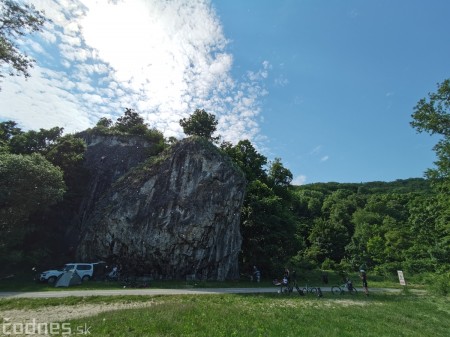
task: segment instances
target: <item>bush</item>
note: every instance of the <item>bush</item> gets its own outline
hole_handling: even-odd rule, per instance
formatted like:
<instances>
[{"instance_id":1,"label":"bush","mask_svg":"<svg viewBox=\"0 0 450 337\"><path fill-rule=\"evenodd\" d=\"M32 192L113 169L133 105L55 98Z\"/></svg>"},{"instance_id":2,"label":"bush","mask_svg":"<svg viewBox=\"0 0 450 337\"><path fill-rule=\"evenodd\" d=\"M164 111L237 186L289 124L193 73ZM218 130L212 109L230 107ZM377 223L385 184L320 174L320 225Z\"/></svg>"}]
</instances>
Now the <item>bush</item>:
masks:
<instances>
[{"instance_id":1,"label":"bush","mask_svg":"<svg viewBox=\"0 0 450 337\"><path fill-rule=\"evenodd\" d=\"M312 260L305 257L301 254L297 254L297 255L293 257L289 260L289 264L294 266L297 268L295 269L304 270L312 270L318 266Z\"/></svg>"},{"instance_id":2,"label":"bush","mask_svg":"<svg viewBox=\"0 0 450 337\"><path fill-rule=\"evenodd\" d=\"M328 258L326 258L322 264L321 267L321 269L326 270L334 270L336 269L336 265L335 261L332 260Z\"/></svg>"},{"instance_id":3,"label":"bush","mask_svg":"<svg viewBox=\"0 0 450 337\"><path fill-rule=\"evenodd\" d=\"M431 293L436 294L434 295L446 296L450 294L450 272L445 272L447 273L438 274L434 274L434 276L430 277L429 281L429 285L428 287Z\"/></svg>"},{"instance_id":4,"label":"bush","mask_svg":"<svg viewBox=\"0 0 450 337\"><path fill-rule=\"evenodd\" d=\"M374 272L379 275L386 277L390 277L389 276L394 274L395 275L397 274L397 270L402 270L404 269L399 262L390 262L380 265L379 265L374 268ZM407 269L406 269L406 270L410 271Z\"/></svg>"},{"instance_id":5,"label":"bush","mask_svg":"<svg viewBox=\"0 0 450 337\"><path fill-rule=\"evenodd\" d=\"M403 269L407 271L412 274L420 274L422 273L435 271L436 267L436 261L430 258L423 258L421 259L409 259L403 262L402 265L403 265Z\"/></svg>"}]
</instances>

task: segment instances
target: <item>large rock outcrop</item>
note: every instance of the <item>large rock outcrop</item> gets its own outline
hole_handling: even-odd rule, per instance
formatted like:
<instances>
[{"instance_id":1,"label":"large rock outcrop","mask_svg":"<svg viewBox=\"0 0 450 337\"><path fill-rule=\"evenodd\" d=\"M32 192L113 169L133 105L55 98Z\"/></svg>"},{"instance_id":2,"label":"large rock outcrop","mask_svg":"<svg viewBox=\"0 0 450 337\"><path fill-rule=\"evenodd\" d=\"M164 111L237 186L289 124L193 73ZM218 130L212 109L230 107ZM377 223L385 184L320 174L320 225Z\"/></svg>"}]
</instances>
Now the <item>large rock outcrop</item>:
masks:
<instances>
[{"instance_id":1,"label":"large rock outcrop","mask_svg":"<svg viewBox=\"0 0 450 337\"><path fill-rule=\"evenodd\" d=\"M226 156L222 155L214 146L203 140L191 138L179 142L161 155L151 159L132 170L116 182L96 204L83 224L83 232L78 249L78 256L84 260L103 259L121 264L122 268L127 269L137 274L148 274L155 278L177 279L189 277L193 278L221 280L239 277L238 264L238 255L241 246L240 221L240 210L244 197L246 181L243 175Z\"/></svg>"},{"instance_id":2,"label":"large rock outcrop","mask_svg":"<svg viewBox=\"0 0 450 337\"><path fill-rule=\"evenodd\" d=\"M80 206L79 215L80 219L80 223L84 223L91 213L96 203L100 198L111 186L114 182L130 170L146 160L151 155L155 152L157 145L139 136L121 135L105 135L83 132L77 135L86 141L87 149L85 156L84 166L89 173L90 178L86 189L87 193Z\"/></svg>"}]
</instances>

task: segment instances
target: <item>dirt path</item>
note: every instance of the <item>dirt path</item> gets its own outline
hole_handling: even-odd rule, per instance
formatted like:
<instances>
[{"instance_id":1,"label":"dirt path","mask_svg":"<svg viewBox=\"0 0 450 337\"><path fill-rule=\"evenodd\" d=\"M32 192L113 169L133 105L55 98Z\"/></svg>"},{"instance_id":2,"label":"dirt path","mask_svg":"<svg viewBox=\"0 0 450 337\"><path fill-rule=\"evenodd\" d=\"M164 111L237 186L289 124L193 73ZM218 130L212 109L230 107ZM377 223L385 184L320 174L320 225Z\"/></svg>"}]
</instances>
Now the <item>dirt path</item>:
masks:
<instances>
[{"instance_id":1,"label":"dirt path","mask_svg":"<svg viewBox=\"0 0 450 337\"><path fill-rule=\"evenodd\" d=\"M98 296L113 296L136 295L145 295L149 296L160 295L203 294L222 294L227 293L231 294L248 293L275 293L279 289L276 287L268 287L266 288L206 288L184 289L151 289L147 288L135 289L96 290L67 290L57 291L35 292L0 292L0 298L57 298L74 296L75 297ZM400 289L376 288L370 288L369 292L400 292ZM321 287L322 292L329 292L331 291L330 287ZM362 295L362 289L358 288L357 289Z\"/></svg>"},{"instance_id":2,"label":"dirt path","mask_svg":"<svg viewBox=\"0 0 450 337\"><path fill-rule=\"evenodd\" d=\"M78 327L72 326L68 323L55 323L58 322L66 322L70 320L98 315L103 312L108 312L118 310L144 308L159 304L155 299L150 298L145 302L128 302L84 304L76 305L60 305L50 307L46 306L35 309L14 309L1 311L0 316L1 328L0 335L27 336L47 336L52 335L51 330L61 332L66 331L70 328L71 334L76 334L80 331L90 329L87 325Z\"/></svg>"}]
</instances>

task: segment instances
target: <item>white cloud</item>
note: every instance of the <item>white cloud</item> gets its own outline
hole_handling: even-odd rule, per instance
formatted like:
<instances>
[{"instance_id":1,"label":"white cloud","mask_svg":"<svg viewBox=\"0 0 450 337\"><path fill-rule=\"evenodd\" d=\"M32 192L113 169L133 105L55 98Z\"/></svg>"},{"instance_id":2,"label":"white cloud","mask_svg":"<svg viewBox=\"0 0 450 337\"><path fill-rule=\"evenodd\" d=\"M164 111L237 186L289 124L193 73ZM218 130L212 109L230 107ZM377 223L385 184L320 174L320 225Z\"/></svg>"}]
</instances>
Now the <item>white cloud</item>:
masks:
<instances>
[{"instance_id":1,"label":"white cloud","mask_svg":"<svg viewBox=\"0 0 450 337\"><path fill-rule=\"evenodd\" d=\"M304 185L306 183L307 177L304 175L299 175L297 176L293 179L291 184L294 185L301 186L299 185Z\"/></svg>"},{"instance_id":2,"label":"white cloud","mask_svg":"<svg viewBox=\"0 0 450 337\"><path fill-rule=\"evenodd\" d=\"M320 145L316 146L313 150L311 150L310 154L313 155L315 155L321 152L322 148L322 145Z\"/></svg>"},{"instance_id":3,"label":"white cloud","mask_svg":"<svg viewBox=\"0 0 450 337\"><path fill-rule=\"evenodd\" d=\"M202 108L216 115L219 121L218 130L225 140L234 142L247 138L253 141L261 138L258 122L261 98L267 94L264 84L268 78L271 65L265 60L259 69L248 70L246 76L238 80L232 78L233 57L227 50L228 40L224 35L220 21L208 0L127 0L119 1L97 0L34 0L35 7L43 10L52 21L41 35L32 38L33 44L28 44L39 64L32 72L32 78L27 81L16 78L4 78L0 95L0 119L15 119L22 127L35 129L43 127L63 126L70 132L92 126L103 114L115 118L122 114L125 107L134 108L145 117L151 126L160 129L167 136L182 136L182 131L178 121L198 108ZM35 42L41 42L41 50Z\"/></svg>"},{"instance_id":4,"label":"white cloud","mask_svg":"<svg viewBox=\"0 0 450 337\"><path fill-rule=\"evenodd\" d=\"M276 86L284 87L288 85L289 84L289 80L283 75L281 75L276 78L275 78L274 82Z\"/></svg>"},{"instance_id":5,"label":"white cloud","mask_svg":"<svg viewBox=\"0 0 450 337\"><path fill-rule=\"evenodd\" d=\"M322 157L321 157L320 161L323 162L327 161L329 158L329 156L327 155Z\"/></svg>"}]
</instances>

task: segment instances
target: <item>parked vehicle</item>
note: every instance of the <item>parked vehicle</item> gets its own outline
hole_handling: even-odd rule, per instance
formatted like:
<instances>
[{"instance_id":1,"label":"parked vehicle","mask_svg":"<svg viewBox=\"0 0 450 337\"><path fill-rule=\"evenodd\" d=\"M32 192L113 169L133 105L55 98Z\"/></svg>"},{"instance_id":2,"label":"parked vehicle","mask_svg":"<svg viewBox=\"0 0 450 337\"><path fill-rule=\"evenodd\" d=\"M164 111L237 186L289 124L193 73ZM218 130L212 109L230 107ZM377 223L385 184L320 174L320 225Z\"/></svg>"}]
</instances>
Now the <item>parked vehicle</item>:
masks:
<instances>
[{"instance_id":1,"label":"parked vehicle","mask_svg":"<svg viewBox=\"0 0 450 337\"><path fill-rule=\"evenodd\" d=\"M94 263L70 263L66 264L63 268L48 270L41 273L39 279L42 282L46 282L50 284L54 284L58 278L65 272L75 270L82 280L83 282L88 281L94 277L94 272L95 268L94 267L100 264L103 264L103 262L98 262Z\"/></svg>"}]
</instances>

